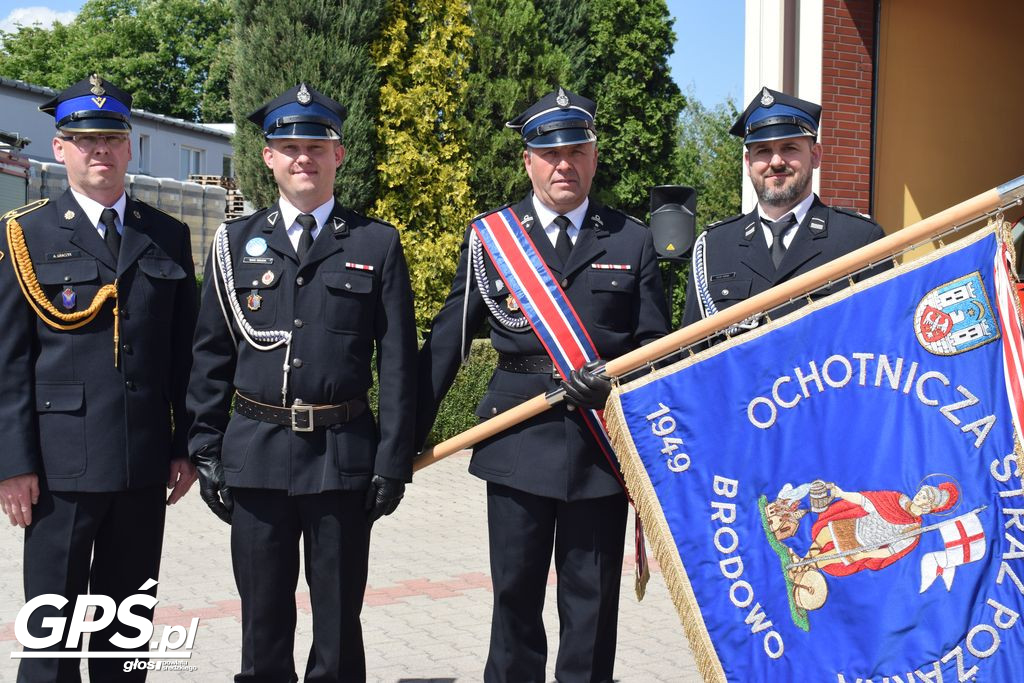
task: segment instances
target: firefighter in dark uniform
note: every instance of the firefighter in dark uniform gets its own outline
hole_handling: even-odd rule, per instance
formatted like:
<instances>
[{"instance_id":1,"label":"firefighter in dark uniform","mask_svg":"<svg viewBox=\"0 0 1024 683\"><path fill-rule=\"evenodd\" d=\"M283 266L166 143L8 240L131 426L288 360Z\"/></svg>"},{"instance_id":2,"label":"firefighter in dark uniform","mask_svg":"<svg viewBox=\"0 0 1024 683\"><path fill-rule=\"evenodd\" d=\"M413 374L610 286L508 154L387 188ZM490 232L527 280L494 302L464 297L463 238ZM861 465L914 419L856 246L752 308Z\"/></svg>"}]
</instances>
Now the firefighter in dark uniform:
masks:
<instances>
[{"instance_id":1,"label":"firefighter in dark uniform","mask_svg":"<svg viewBox=\"0 0 1024 683\"><path fill-rule=\"evenodd\" d=\"M0 245L0 363L0 431L6 443L0 462L0 503L12 522L25 528L24 577L26 600L53 592L70 600L64 610L45 607L33 611L27 630L37 638L51 633L41 622L45 617L71 617L77 594L108 595L116 604L139 592L154 594L159 567L166 506L182 498L196 478L187 456L185 396L197 302L188 226L124 193L124 175L131 156L130 95L94 75L67 88L39 109L55 117L57 133L51 144L56 160L66 167L70 188L55 199L39 201L6 214ZM18 681L79 681L79 661L74 659L22 659ZM124 660L89 658L91 680L144 680L146 670L123 674ZM117 622L90 637L90 651L116 651L109 640L119 627ZM173 490L165 502L164 485Z\"/></svg>"},{"instance_id":2,"label":"firefighter in dark uniform","mask_svg":"<svg viewBox=\"0 0 1024 683\"><path fill-rule=\"evenodd\" d=\"M682 325L686 326L885 236L881 226L853 211L828 207L812 191L813 170L819 168L822 152L816 140L821 111L819 105L763 87L729 131L745 141L744 164L758 199L757 207L748 214L731 217L708 227L697 239L693 252ZM759 315L734 327L733 331L755 328L763 319ZM806 303L800 300L771 312L773 319ZM845 279L818 294L824 294L846 286Z\"/></svg>"},{"instance_id":3,"label":"firefighter in dark uniform","mask_svg":"<svg viewBox=\"0 0 1024 683\"><path fill-rule=\"evenodd\" d=\"M262 155L278 186L281 198L272 206L221 226L215 235L204 282L188 401L195 418L188 445L199 472L202 497L216 514L231 524L232 565L242 604L242 664L235 681L287 682L296 680L293 653L300 541L304 547L306 572L313 608L313 642L305 671L305 681L362 681L366 674L360 621L372 521L395 510L412 473L416 337L409 275L396 228L341 207L333 196L334 177L345 155L340 136L345 107L301 83L247 117L262 128L267 139ZM376 421L367 400L375 347L380 411Z\"/></svg>"},{"instance_id":4,"label":"firefighter in dark uniform","mask_svg":"<svg viewBox=\"0 0 1024 683\"><path fill-rule=\"evenodd\" d=\"M561 622L555 677L560 681L612 681L627 502L616 468L600 448L574 407L603 407L608 391L607 382L592 370L600 361L584 365L563 382L569 400L476 446L469 471L487 482L489 545L494 598L489 652L484 677L488 681L544 681L547 649L542 610L552 551L558 576L558 606ZM550 93L506 125L519 131L525 144L523 160L534 190L512 208L546 265L568 297L602 358L616 357L667 333L667 309L650 231L638 221L587 198L597 163L594 102L561 89ZM416 438L423 444L439 405L467 354L470 341L486 319L499 360L477 414L483 420L561 385L550 358L470 227L466 234L451 290L420 353L420 411Z\"/></svg>"}]
</instances>

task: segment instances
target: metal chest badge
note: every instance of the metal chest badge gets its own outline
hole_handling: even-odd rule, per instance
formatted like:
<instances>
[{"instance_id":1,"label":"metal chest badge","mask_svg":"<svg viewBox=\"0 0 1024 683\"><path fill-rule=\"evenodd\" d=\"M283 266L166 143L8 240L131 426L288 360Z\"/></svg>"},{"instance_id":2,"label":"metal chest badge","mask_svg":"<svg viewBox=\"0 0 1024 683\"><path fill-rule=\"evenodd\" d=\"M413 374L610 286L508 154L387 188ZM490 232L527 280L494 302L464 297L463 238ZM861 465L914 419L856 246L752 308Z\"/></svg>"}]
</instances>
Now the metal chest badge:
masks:
<instances>
[{"instance_id":1,"label":"metal chest badge","mask_svg":"<svg viewBox=\"0 0 1024 683\"><path fill-rule=\"evenodd\" d=\"M62 305L67 310L71 310L75 308L77 297L75 290L72 286L65 286L61 293Z\"/></svg>"},{"instance_id":2,"label":"metal chest badge","mask_svg":"<svg viewBox=\"0 0 1024 683\"><path fill-rule=\"evenodd\" d=\"M261 281L263 284L268 286L274 282L275 276L273 272L268 269L261 277Z\"/></svg>"},{"instance_id":3,"label":"metal chest badge","mask_svg":"<svg viewBox=\"0 0 1024 683\"><path fill-rule=\"evenodd\" d=\"M506 307L509 312L515 312L521 310L517 300L510 294L506 299Z\"/></svg>"},{"instance_id":4,"label":"metal chest badge","mask_svg":"<svg viewBox=\"0 0 1024 683\"><path fill-rule=\"evenodd\" d=\"M251 290L247 298L247 306L250 311L258 311L262 305L262 297L257 290Z\"/></svg>"},{"instance_id":5,"label":"metal chest badge","mask_svg":"<svg viewBox=\"0 0 1024 683\"><path fill-rule=\"evenodd\" d=\"M935 355L952 356L972 349L999 338L1000 333L979 272L975 272L937 287L924 296L918 304L914 317L914 331L918 341L924 348Z\"/></svg>"}]
</instances>

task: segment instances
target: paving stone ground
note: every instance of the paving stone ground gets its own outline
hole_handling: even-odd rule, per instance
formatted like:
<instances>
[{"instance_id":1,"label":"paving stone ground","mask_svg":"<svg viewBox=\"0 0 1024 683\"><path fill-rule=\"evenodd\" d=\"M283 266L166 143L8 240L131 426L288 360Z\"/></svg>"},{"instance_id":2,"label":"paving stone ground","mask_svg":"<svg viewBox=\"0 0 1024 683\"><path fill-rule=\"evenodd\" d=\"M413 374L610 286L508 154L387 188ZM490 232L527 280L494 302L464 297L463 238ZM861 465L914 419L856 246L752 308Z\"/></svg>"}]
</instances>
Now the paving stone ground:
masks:
<instances>
[{"instance_id":1,"label":"paving stone ground","mask_svg":"<svg viewBox=\"0 0 1024 683\"><path fill-rule=\"evenodd\" d=\"M371 547L369 578L362 618L369 680L392 683L440 683L481 681L486 654L492 597L487 555L484 483L467 473L468 455L459 453L418 473L398 511L375 526ZM169 510L156 621L157 638L164 625L188 625L193 617L200 620L188 671L152 671L148 680L169 683L230 681L238 666L240 642L239 603L231 571L228 528L207 511L195 486L185 500ZM645 599L638 603L633 592L632 558L628 556L623 573L615 679L627 683L665 682L696 683L700 679L660 573L655 566ZM14 619L24 603L21 580L21 530L0 528L0 683L14 681L17 662L8 656L19 648L14 636ZM299 610L295 655L299 672L304 667L311 636L309 595L301 575L295 596ZM544 612L549 645L548 679L552 681L558 626L552 573ZM125 539L125 553L131 552L131 539ZM632 522L626 536L632 539Z\"/></svg>"}]
</instances>

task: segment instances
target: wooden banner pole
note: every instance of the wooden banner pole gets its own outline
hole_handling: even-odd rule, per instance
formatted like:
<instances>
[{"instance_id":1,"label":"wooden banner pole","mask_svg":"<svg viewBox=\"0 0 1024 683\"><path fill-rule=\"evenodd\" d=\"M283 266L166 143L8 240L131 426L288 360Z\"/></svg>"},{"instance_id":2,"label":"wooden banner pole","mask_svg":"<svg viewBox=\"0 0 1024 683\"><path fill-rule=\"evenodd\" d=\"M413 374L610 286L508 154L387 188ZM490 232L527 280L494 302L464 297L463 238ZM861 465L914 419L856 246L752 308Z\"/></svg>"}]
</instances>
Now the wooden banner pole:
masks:
<instances>
[{"instance_id":1,"label":"wooden banner pole","mask_svg":"<svg viewBox=\"0 0 1024 683\"><path fill-rule=\"evenodd\" d=\"M914 245L924 242L957 225L961 225L1024 197L1024 175L960 203L768 290L736 304L708 318L701 320L606 363L603 373L611 377L617 377L655 361L753 316L788 302L829 283L841 280L863 268L892 256ZM424 451L414 461L415 472L447 456L476 444L545 411L563 400L563 391L556 390L548 394L540 395L481 423Z\"/></svg>"}]
</instances>

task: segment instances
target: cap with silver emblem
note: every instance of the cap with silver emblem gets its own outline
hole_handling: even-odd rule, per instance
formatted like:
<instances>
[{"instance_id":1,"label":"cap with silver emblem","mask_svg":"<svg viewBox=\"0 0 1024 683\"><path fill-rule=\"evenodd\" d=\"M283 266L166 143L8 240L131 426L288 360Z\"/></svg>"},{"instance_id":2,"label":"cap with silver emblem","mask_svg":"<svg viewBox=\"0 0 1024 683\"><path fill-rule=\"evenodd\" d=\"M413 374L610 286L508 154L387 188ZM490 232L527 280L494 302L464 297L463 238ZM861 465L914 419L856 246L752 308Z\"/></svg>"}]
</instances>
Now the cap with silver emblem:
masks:
<instances>
[{"instance_id":1,"label":"cap with silver emblem","mask_svg":"<svg viewBox=\"0 0 1024 683\"><path fill-rule=\"evenodd\" d=\"M821 106L763 86L728 132L743 139L745 146L757 142L807 136L816 138L822 110Z\"/></svg>"},{"instance_id":2,"label":"cap with silver emblem","mask_svg":"<svg viewBox=\"0 0 1024 683\"><path fill-rule=\"evenodd\" d=\"M597 140L595 122L596 105L593 101L559 87L556 91L549 93L532 105L513 120L507 122L506 126L517 130L521 133L523 141L528 147L537 148L555 147L592 142Z\"/></svg>"},{"instance_id":3,"label":"cap with silver emblem","mask_svg":"<svg viewBox=\"0 0 1024 683\"><path fill-rule=\"evenodd\" d=\"M262 128L266 138L340 139L342 124L347 113L346 107L303 83L300 83L264 105L246 118Z\"/></svg>"}]
</instances>

